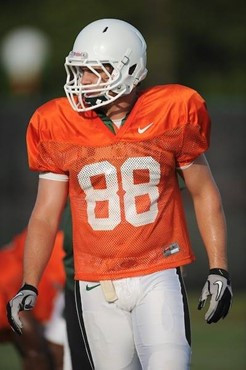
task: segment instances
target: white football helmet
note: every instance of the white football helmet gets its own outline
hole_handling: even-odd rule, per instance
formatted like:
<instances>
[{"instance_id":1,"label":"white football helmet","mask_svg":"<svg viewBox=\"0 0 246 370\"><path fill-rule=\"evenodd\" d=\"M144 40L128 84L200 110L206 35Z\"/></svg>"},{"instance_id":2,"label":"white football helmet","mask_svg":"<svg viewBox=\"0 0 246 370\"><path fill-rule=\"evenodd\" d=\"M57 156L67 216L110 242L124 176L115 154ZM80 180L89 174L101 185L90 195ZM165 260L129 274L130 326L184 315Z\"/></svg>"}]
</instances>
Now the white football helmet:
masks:
<instances>
[{"instance_id":1,"label":"white football helmet","mask_svg":"<svg viewBox=\"0 0 246 370\"><path fill-rule=\"evenodd\" d=\"M82 112L97 108L110 103L114 101L123 95L129 94L138 83L144 79L147 73L146 64L146 44L144 38L138 30L127 22L116 19L103 19L91 23L83 29L78 35L76 39L72 50L66 58L65 67L67 74L66 83L64 87L67 97L72 107L75 111ZM95 84L82 84L81 79L85 67L92 71L98 78ZM107 76L107 81L103 80L97 70L103 70ZM104 66L111 66L110 70Z\"/></svg>"}]
</instances>

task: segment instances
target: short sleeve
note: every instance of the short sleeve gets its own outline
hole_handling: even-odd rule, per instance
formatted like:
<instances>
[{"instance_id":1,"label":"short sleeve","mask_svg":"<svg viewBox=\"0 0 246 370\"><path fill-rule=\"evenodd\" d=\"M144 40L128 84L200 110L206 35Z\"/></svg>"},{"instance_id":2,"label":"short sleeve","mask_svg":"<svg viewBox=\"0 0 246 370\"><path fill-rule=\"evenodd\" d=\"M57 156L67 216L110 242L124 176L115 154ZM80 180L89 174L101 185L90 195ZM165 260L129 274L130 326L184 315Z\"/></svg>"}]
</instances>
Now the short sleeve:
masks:
<instances>
[{"instance_id":1,"label":"short sleeve","mask_svg":"<svg viewBox=\"0 0 246 370\"><path fill-rule=\"evenodd\" d=\"M26 138L28 161L30 169L34 171L45 172L49 172L61 174L65 173L61 167L56 159L56 154L53 148L52 135L49 129L49 124L48 119L44 116L37 110L32 116L27 129Z\"/></svg>"},{"instance_id":2,"label":"short sleeve","mask_svg":"<svg viewBox=\"0 0 246 370\"><path fill-rule=\"evenodd\" d=\"M182 128L182 139L179 152L176 157L177 167L180 168L184 168L192 163L196 158L207 150L209 146L210 138L210 125L211 125L209 113L208 113L205 101L198 93L194 92L191 96L186 103L185 111L186 117L186 123Z\"/></svg>"}]
</instances>

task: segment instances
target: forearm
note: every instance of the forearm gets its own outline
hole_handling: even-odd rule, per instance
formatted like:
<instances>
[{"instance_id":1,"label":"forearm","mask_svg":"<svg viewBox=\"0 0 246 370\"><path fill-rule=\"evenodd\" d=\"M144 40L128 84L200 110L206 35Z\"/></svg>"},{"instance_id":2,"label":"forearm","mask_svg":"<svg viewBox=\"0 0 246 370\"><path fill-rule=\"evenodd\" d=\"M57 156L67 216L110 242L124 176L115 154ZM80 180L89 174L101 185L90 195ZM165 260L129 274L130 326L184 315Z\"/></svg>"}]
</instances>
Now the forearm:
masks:
<instances>
[{"instance_id":1,"label":"forearm","mask_svg":"<svg viewBox=\"0 0 246 370\"><path fill-rule=\"evenodd\" d=\"M42 275L51 255L53 247L57 229L55 226L48 225L44 220L35 217L31 217L30 221L29 221L27 237L25 245L23 263L23 283L27 283L37 287Z\"/></svg>"},{"instance_id":2,"label":"forearm","mask_svg":"<svg viewBox=\"0 0 246 370\"><path fill-rule=\"evenodd\" d=\"M29 221L28 230L24 251L23 272L23 282L36 286L37 286L50 257L53 247L62 212L67 198L67 183L57 181L40 179L39 184L36 202Z\"/></svg>"},{"instance_id":3,"label":"forearm","mask_svg":"<svg viewBox=\"0 0 246 370\"><path fill-rule=\"evenodd\" d=\"M214 186L212 190L207 193L199 195L193 199L196 216L197 221L201 236L204 243L207 254L208 255L209 265L210 268L222 268L226 270L228 269L227 258L227 231L225 218L220 196L218 189Z\"/></svg>"}]
</instances>

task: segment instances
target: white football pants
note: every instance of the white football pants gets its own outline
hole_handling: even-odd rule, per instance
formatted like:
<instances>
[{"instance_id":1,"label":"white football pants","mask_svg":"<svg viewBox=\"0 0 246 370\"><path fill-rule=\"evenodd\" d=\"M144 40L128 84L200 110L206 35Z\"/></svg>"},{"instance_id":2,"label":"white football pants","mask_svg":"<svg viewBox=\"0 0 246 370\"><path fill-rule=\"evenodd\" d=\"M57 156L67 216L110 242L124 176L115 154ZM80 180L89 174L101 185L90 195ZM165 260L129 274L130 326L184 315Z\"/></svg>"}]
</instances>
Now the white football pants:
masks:
<instances>
[{"instance_id":1,"label":"white football pants","mask_svg":"<svg viewBox=\"0 0 246 370\"><path fill-rule=\"evenodd\" d=\"M191 357L189 317L185 291L179 269L169 269L163 271L144 276L114 280L113 282L118 299L113 303L108 303L105 299L101 287L98 282L76 281L75 290L78 315L82 332L86 345L92 368L98 370L189 370Z\"/></svg>"},{"instance_id":2,"label":"white football pants","mask_svg":"<svg viewBox=\"0 0 246 370\"><path fill-rule=\"evenodd\" d=\"M63 291L58 293L54 302L53 310L52 314L49 320L45 325L44 336L47 340L55 344L63 346L64 350L63 361L63 370L72 370L72 364L70 355L70 351L67 337L66 322L63 314L64 312L64 308L65 304L64 299L64 295Z\"/></svg>"}]
</instances>

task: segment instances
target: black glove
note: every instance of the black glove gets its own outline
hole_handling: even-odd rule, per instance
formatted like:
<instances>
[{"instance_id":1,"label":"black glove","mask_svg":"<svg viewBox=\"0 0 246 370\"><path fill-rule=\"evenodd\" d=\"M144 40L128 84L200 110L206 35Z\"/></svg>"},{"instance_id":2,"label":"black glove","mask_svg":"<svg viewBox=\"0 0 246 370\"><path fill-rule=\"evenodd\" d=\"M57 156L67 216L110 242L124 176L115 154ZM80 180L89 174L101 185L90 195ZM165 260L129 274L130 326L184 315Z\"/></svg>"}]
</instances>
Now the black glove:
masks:
<instances>
[{"instance_id":1,"label":"black glove","mask_svg":"<svg viewBox=\"0 0 246 370\"><path fill-rule=\"evenodd\" d=\"M211 296L209 308L205 315L205 319L208 324L215 323L221 319L226 317L229 311L232 301L232 291L229 273L225 270L217 268L212 268L214 269L210 269L208 277L206 282L203 288L201 295L199 299L198 309L201 310L204 306L208 297Z\"/></svg>"},{"instance_id":2,"label":"black glove","mask_svg":"<svg viewBox=\"0 0 246 370\"><path fill-rule=\"evenodd\" d=\"M13 331L20 335L22 334L22 329L23 325L19 317L19 312L25 310L30 310L34 308L38 294L38 290L33 286L28 284L24 284L23 286L18 292L8 303L6 307L7 309L7 315L8 321Z\"/></svg>"}]
</instances>

